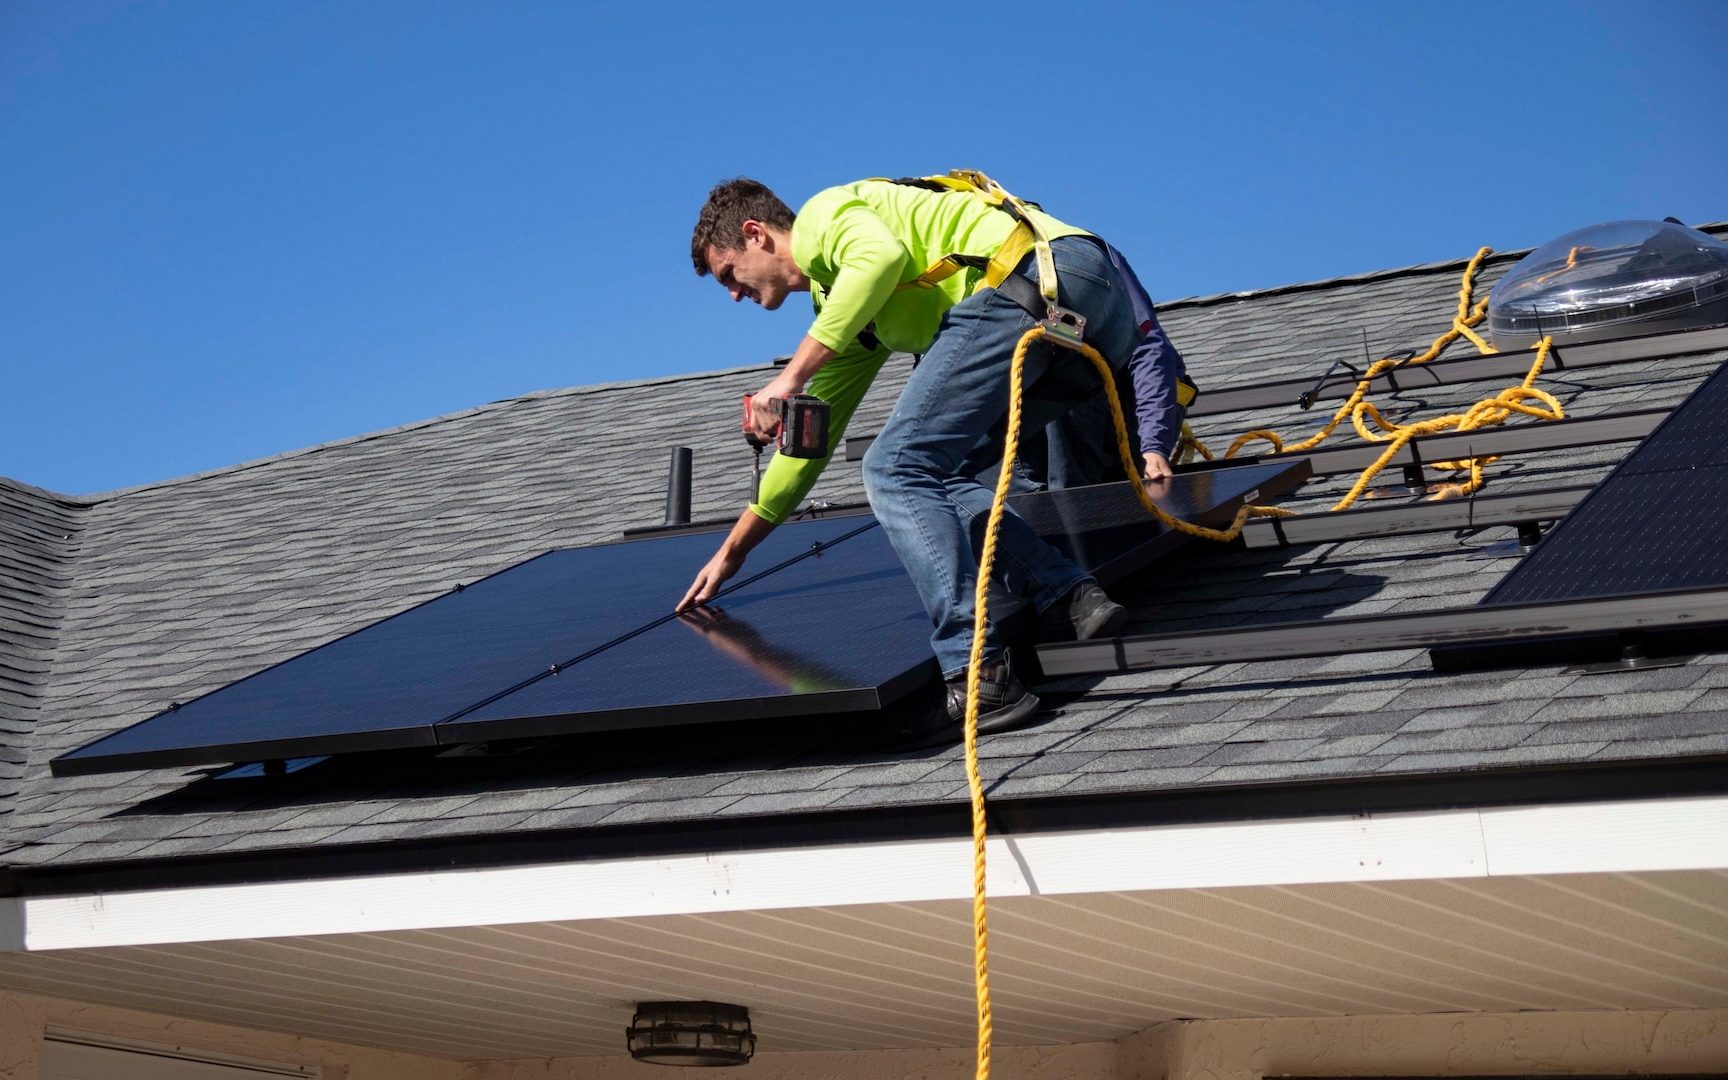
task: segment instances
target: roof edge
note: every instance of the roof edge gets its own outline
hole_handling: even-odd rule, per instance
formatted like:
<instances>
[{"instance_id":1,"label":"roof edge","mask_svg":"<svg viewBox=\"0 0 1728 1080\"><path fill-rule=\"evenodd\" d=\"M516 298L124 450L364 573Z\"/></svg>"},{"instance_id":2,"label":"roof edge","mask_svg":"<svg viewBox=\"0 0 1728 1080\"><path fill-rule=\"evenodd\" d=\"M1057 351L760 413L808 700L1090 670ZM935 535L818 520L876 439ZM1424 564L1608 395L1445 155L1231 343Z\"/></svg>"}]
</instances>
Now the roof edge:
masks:
<instances>
[{"instance_id":1,"label":"roof edge","mask_svg":"<svg viewBox=\"0 0 1728 1080\"><path fill-rule=\"evenodd\" d=\"M97 496L67 494L40 487L12 477L0 475L0 485L14 489L26 495L46 501L57 503L69 510L78 511L88 509L101 499Z\"/></svg>"},{"instance_id":2,"label":"roof edge","mask_svg":"<svg viewBox=\"0 0 1728 1080\"><path fill-rule=\"evenodd\" d=\"M287 849L265 849L74 864L11 865L0 870L0 899L8 896L355 876L631 857L666 857L722 850L741 851L856 843L945 839L969 835L969 816L965 802L907 804L721 818L557 828ZM1728 794L1728 753L1687 757L1505 766L1465 771L1256 782L1154 791L1115 791L993 799L988 806L994 831L1022 836L1045 832L1181 824L1245 822L1347 814L1384 813Z\"/></svg>"},{"instance_id":3,"label":"roof edge","mask_svg":"<svg viewBox=\"0 0 1728 1080\"><path fill-rule=\"evenodd\" d=\"M1156 306L1161 311L1206 307L1230 302L1252 300L1284 295L1436 273L1462 271L1469 263L1473 256L1348 275L1269 287L1256 290L1199 295L1158 302ZM1506 251L1496 251L1485 260L1485 266L1521 259L1536 248L1529 247ZM1716 235L1728 234L1728 219L1688 227Z\"/></svg>"},{"instance_id":4,"label":"roof edge","mask_svg":"<svg viewBox=\"0 0 1728 1080\"><path fill-rule=\"evenodd\" d=\"M39 951L469 926L966 899L973 889L970 837L955 836L917 841L887 841L578 861L404 874L370 873L337 880L273 880L244 885L154 888L17 898L0 908L0 949ZM1333 814L1216 825L1173 823L1021 835L998 829L990 888L999 897L1415 880L1728 868L1728 795L1363 814Z\"/></svg>"}]
</instances>

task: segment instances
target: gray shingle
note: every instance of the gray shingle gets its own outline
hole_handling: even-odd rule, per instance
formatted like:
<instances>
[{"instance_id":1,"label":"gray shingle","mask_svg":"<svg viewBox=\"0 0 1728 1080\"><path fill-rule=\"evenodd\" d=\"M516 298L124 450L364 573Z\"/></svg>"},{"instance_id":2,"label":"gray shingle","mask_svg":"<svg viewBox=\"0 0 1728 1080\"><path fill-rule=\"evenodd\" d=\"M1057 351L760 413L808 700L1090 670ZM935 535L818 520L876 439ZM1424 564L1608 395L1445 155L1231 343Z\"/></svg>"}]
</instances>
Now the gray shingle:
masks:
<instances>
[{"instance_id":1,"label":"gray shingle","mask_svg":"<svg viewBox=\"0 0 1728 1080\"><path fill-rule=\"evenodd\" d=\"M565 828L965 801L958 750L911 753L848 750L620 765L586 761L579 770L441 781L435 772L299 796L189 796L190 770L54 779L47 759L146 716L550 547L614 539L623 527L660 518L660 462L595 451L594 432L652 420L674 426L697 451L696 517L732 515L744 494L735 435L717 404L759 386L762 367L543 393L180 480L75 500L0 481L0 665L24 672L23 681L0 678L0 809L18 866ZM984 740L984 771L999 798L1165 790L1197 786L1723 752L1728 725L1728 660L1714 654L1683 668L1580 677L1553 670L1435 674L1418 651L1064 679L1040 692L1077 696L1027 730ZM1508 562L1460 558L1494 537L1424 534L1262 552L1196 545L1123 588L1141 630L1228 627L1266 621L1471 604L1504 575ZM1377 351L1424 345L1449 324L1460 262L1244 295L1190 299L1162 306L1161 317L1206 389L1317 374L1340 355L1357 356L1364 327ZM1571 372L1555 382L1575 416L1677 402L1723 358L1713 355ZM1499 461L1490 471L1497 488L1593 482L1626 453L1623 445ZM1201 419L1201 435L1214 443L1255 425L1310 432L1323 417L1291 408ZM1407 395L1421 416L1460 407L1497 387L1465 384ZM859 412L854 432L880 425L908 368L897 360ZM863 493L856 463L835 463L815 496L850 501ZM1328 507L1351 477L1315 480L1292 503ZM1517 254L1495 257L1479 287L1487 289Z\"/></svg>"},{"instance_id":2,"label":"gray shingle","mask_svg":"<svg viewBox=\"0 0 1728 1080\"><path fill-rule=\"evenodd\" d=\"M1703 735L1721 734L1728 726L1721 712L1711 713L1690 713L1650 716L1635 716L1593 720L1572 720L1548 724L1530 734L1526 741L1529 745L1600 740L1612 742L1654 741Z\"/></svg>"},{"instance_id":3,"label":"gray shingle","mask_svg":"<svg viewBox=\"0 0 1728 1080\"><path fill-rule=\"evenodd\" d=\"M1496 750L1518 745L1530 736L1532 729L1524 725L1486 725L1482 726L1463 726L1442 730L1404 732L1392 735L1377 748L1378 754L1407 754L1461 750Z\"/></svg>"},{"instance_id":4,"label":"gray shingle","mask_svg":"<svg viewBox=\"0 0 1728 1080\"><path fill-rule=\"evenodd\" d=\"M966 783L945 780L901 784L878 788L862 788L849 791L829 805L835 809L859 807L881 807L905 804L920 804L954 802L965 797L967 790Z\"/></svg>"},{"instance_id":5,"label":"gray shingle","mask_svg":"<svg viewBox=\"0 0 1728 1080\"><path fill-rule=\"evenodd\" d=\"M844 767L823 769L787 769L740 777L712 789L711 794L718 796L746 796L800 792L822 790L829 782L850 771Z\"/></svg>"},{"instance_id":6,"label":"gray shingle","mask_svg":"<svg viewBox=\"0 0 1728 1080\"><path fill-rule=\"evenodd\" d=\"M1478 769L1503 765L1558 764L1589 759L1609 744L1596 742L1451 751L1408 753L1388 758L1377 757L1369 760L1386 762L1378 770L1384 773L1446 771Z\"/></svg>"},{"instance_id":7,"label":"gray shingle","mask_svg":"<svg viewBox=\"0 0 1728 1080\"><path fill-rule=\"evenodd\" d=\"M1728 729L1711 734L1621 741L1617 740L1606 745L1599 753L1604 758L1674 757L1700 755L1716 755L1728 752ZM1724 721L1723 727L1728 728L1728 721Z\"/></svg>"},{"instance_id":8,"label":"gray shingle","mask_svg":"<svg viewBox=\"0 0 1728 1080\"><path fill-rule=\"evenodd\" d=\"M56 653L75 564L82 547L82 529L90 505L83 500L69 498L0 478L0 692L0 813L17 792Z\"/></svg>"},{"instance_id":9,"label":"gray shingle","mask_svg":"<svg viewBox=\"0 0 1728 1080\"><path fill-rule=\"evenodd\" d=\"M1631 717L1661 715L1685 710L1691 703L1701 698L1706 691L1687 688L1678 690L1610 693L1603 696L1558 698L1534 714L1535 721L1551 721L1603 717Z\"/></svg>"},{"instance_id":10,"label":"gray shingle","mask_svg":"<svg viewBox=\"0 0 1728 1080\"><path fill-rule=\"evenodd\" d=\"M742 800L732 796L710 796L681 800L671 803L633 803L620 806L601 821L606 824L618 824L641 821L676 819L686 819L718 813L734 806ZM790 809L795 809L797 798L807 798L812 793L806 793L802 796L752 796L747 798L771 801L779 800ZM839 793L819 793L814 794L832 801Z\"/></svg>"}]
</instances>

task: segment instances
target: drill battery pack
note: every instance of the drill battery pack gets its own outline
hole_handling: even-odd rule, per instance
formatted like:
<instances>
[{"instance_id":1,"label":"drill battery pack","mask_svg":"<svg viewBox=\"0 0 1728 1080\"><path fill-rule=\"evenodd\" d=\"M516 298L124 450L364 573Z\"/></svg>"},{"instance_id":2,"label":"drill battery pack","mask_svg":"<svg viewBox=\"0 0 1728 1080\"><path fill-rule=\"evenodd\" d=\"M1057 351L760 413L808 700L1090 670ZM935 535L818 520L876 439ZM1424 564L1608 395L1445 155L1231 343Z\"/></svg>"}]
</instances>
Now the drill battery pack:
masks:
<instances>
[{"instance_id":1,"label":"drill battery pack","mask_svg":"<svg viewBox=\"0 0 1728 1080\"><path fill-rule=\"evenodd\" d=\"M827 455L830 430L830 406L828 402L810 395L797 394L775 402L781 419L777 431L777 446L779 452L795 458L815 459L821 458ZM751 439L751 408L754 395L743 395L743 428L747 439Z\"/></svg>"}]
</instances>

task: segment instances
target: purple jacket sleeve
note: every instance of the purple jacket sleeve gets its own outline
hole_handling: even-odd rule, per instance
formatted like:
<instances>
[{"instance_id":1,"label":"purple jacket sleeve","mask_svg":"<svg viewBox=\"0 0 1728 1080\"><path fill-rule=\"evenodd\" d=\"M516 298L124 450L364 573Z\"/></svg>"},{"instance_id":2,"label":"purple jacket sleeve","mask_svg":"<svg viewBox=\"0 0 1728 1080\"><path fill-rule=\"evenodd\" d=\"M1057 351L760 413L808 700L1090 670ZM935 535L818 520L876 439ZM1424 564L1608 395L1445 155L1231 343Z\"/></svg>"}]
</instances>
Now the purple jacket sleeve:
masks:
<instances>
[{"instance_id":1,"label":"purple jacket sleeve","mask_svg":"<svg viewBox=\"0 0 1728 1080\"><path fill-rule=\"evenodd\" d=\"M1143 338L1125 366L1134 392L1137 427L1142 452L1155 450L1166 456L1172 452L1179 437L1184 411L1177 399L1177 378L1186 374L1183 360L1159 324L1152 301L1125 258L1118 250L1107 245L1109 256L1129 291L1135 317Z\"/></svg>"}]
</instances>

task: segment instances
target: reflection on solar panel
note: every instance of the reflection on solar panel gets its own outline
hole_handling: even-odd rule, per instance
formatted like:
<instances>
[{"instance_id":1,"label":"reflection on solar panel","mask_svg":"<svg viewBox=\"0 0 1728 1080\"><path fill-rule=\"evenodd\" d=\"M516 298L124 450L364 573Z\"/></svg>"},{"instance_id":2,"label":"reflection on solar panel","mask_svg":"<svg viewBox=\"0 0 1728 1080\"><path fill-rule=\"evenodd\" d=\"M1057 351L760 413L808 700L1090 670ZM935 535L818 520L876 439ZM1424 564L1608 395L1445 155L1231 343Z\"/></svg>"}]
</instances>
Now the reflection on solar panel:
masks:
<instances>
[{"instance_id":1,"label":"reflection on solar panel","mask_svg":"<svg viewBox=\"0 0 1728 1080\"><path fill-rule=\"evenodd\" d=\"M873 519L862 516L787 524L776 530L752 556L747 576L707 610L675 618L666 609L716 543L712 534L693 534L551 552L356 632L55 759L52 770L61 775L189 764L207 764L738 719L879 709L936 676L928 645L929 624L909 580ZM1016 499L1017 511L1106 580L1180 542L1143 515L1126 483ZM1245 499L1274 496L1301 483L1300 467L1273 463L1178 476L1163 504L1175 513L1210 524L1227 520Z\"/></svg>"},{"instance_id":2,"label":"reflection on solar panel","mask_svg":"<svg viewBox=\"0 0 1728 1080\"><path fill-rule=\"evenodd\" d=\"M1602 482L1486 596L1484 603L1517 603L1725 585L1728 580L1728 430L1728 369L1718 370Z\"/></svg>"}]
</instances>

